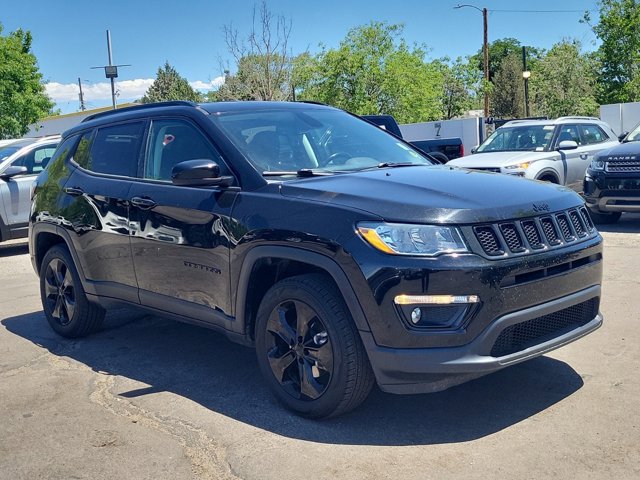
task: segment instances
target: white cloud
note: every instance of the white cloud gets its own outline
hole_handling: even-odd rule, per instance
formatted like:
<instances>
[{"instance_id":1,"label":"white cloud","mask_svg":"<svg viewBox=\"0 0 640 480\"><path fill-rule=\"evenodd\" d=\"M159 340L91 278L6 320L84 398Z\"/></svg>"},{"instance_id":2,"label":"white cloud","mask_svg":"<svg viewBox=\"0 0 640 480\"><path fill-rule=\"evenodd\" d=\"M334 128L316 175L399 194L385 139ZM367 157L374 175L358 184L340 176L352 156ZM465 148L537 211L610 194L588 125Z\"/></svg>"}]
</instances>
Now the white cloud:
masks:
<instances>
[{"instance_id":1,"label":"white cloud","mask_svg":"<svg viewBox=\"0 0 640 480\"><path fill-rule=\"evenodd\" d=\"M135 79L131 80L116 81L115 87L119 99L137 99L143 96L155 79ZM50 82L44 85L48 94L56 103L60 103L72 101L78 101L79 89L77 83L62 84L55 82ZM111 100L111 91L110 82L97 82L99 83L82 84L84 98L86 102L105 100ZM197 90L209 90L216 89L224 83L224 76L219 76L210 81L206 82L199 80L189 82L192 87Z\"/></svg>"},{"instance_id":2,"label":"white cloud","mask_svg":"<svg viewBox=\"0 0 640 480\"><path fill-rule=\"evenodd\" d=\"M225 80L225 76L219 76L208 82L204 82L199 80L189 82L192 88L196 90L207 90L205 91L216 89L223 85Z\"/></svg>"}]
</instances>

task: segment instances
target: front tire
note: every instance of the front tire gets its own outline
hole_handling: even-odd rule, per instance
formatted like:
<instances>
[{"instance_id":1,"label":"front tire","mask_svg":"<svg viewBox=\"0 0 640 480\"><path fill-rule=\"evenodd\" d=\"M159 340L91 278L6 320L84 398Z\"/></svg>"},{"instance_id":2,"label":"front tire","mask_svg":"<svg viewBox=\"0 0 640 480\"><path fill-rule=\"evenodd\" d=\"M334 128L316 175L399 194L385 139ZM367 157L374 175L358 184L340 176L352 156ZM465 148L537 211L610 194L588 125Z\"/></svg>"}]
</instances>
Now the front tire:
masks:
<instances>
[{"instance_id":1,"label":"front tire","mask_svg":"<svg viewBox=\"0 0 640 480\"><path fill-rule=\"evenodd\" d=\"M47 321L55 332L62 336L69 338L76 338L85 336L98 329L103 320L105 312L101 307L88 301L72 258L67 248L61 245L56 245L45 254L40 271L40 289L43 308Z\"/></svg>"},{"instance_id":2,"label":"front tire","mask_svg":"<svg viewBox=\"0 0 640 480\"><path fill-rule=\"evenodd\" d=\"M278 399L288 408L305 417L316 418L337 416L353 409L365 400L374 384L374 377L358 332L341 295L333 283L323 275L308 274L285 279L274 285L265 295L258 310L256 324L256 350L260 369L269 386Z\"/></svg>"}]
</instances>

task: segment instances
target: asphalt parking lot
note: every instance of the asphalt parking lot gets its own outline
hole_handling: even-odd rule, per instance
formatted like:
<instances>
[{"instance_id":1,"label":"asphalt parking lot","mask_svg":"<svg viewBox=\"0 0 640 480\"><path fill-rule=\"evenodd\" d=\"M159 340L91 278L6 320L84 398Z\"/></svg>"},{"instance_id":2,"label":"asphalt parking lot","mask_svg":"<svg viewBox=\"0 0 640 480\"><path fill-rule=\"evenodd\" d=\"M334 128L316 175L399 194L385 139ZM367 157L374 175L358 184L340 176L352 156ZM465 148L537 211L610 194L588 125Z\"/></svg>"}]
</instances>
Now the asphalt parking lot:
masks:
<instances>
[{"instance_id":1,"label":"asphalt parking lot","mask_svg":"<svg viewBox=\"0 0 640 480\"><path fill-rule=\"evenodd\" d=\"M30 265L26 243L14 241L0 245L0 479L234 479L423 479L427 478L514 479L568 478L585 479L640 479L640 306L640 215L624 215L619 224L602 229L605 240L605 272L602 309L606 324L593 334L551 354L435 395L395 396L375 391L356 412L328 421L307 421L284 411L270 395L260 377L252 350L231 343L211 331L125 310L109 311L104 329L91 337L74 341L58 338L46 324L41 309L37 279Z\"/></svg>"}]
</instances>

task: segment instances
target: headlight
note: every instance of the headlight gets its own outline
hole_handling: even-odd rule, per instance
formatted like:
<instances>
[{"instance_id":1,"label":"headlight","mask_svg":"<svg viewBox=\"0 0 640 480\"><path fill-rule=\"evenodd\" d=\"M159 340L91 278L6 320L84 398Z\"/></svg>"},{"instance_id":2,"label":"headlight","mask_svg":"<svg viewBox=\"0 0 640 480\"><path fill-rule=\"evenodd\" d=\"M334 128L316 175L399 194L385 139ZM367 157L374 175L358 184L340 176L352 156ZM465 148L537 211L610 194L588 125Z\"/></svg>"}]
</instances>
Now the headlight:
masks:
<instances>
[{"instance_id":1,"label":"headlight","mask_svg":"<svg viewBox=\"0 0 640 480\"><path fill-rule=\"evenodd\" d=\"M598 157L594 157L590 164L590 169L596 171L603 171L605 167L605 161L601 159Z\"/></svg>"},{"instance_id":2,"label":"headlight","mask_svg":"<svg viewBox=\"0 0 640 480\"><path fill-rule=\"evenodd\" d=\"M457 228L453 227L426 225L397 224L377 223L362 223L357 226L358 233L372 246L385 253L399 255L434 256L445 253L455 253L468 252L461 235Z\"/></svg>"},{"instance_id":3,"label":"headlight","mask_svg":"<svg viewBox=\"0 0 640 480\"><path fill-rule=\"evenodd\" d=\"M517 164L503 167L508 170L519 169L527 169L531 163L532 162L525 162Z\"/></svg>"}]
</instances>

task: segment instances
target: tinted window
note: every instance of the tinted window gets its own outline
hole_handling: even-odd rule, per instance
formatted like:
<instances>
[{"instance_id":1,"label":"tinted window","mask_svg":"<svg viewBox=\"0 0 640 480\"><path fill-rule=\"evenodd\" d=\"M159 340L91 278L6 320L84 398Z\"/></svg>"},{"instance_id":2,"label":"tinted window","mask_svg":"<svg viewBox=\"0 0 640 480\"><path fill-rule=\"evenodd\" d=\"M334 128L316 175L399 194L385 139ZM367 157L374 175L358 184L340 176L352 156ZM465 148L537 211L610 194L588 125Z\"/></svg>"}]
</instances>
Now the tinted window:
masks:
<instances>
[{"instance_id":1,"label":"tinted window","mask_svg":"<svg viewBox=\"0 0 640 480\"><path fill-rule=\"evenodd\" d=\"M83 159L83 167L94 172L113 175L133 177L137 175L137 166L141 143L144 131L144 122L136 122L101 128L97 130L88 158Z\"/></svg>"},{"instance_id":2,"label":"tinted window","mask_svg":"<svg viewBox=\"0 0 640 480\"><path fill-rule=\"evenodd\" d=\"M599 126L595 125L580 125L581 137L583 144L587 145L592 144L600 143L608 140L609 138L605 133Z\"/></svg>"},{"instance_id":3,"label":"tinted window","mask_svg":"<svg viewBox=\"0 0 640 480\"><path fill-rule=\"evenodd\" d=\"M170 181L173 167L183 161L197 159L207 159L212 160L219 164L223 173L225 169L220 156L197 128L187 121L177 120L161 120L153 121L150 131L147 155L145 161L144 178Z\"/></svg>"},{"instance_id":4,"label":"tinted window","mask_svg":"<svg viewBox=\"0 0 640 480\"><path fill-rule=\"evenodd\" d=\"M12 166L23 166L27 168L27 174L37 174L41 172L49 161L55 150L55 145L49 145L44 145L28 152L12 162Z\"/></svg>"}]
</instances>

